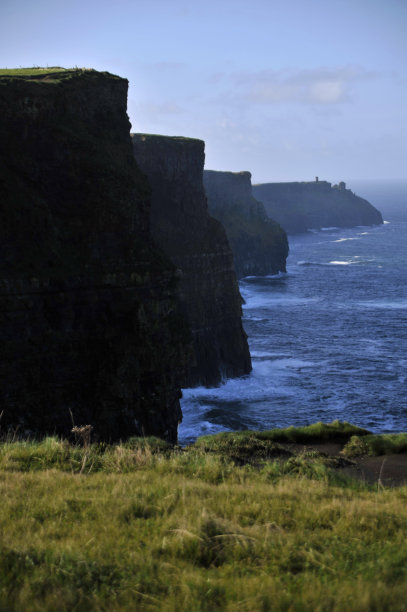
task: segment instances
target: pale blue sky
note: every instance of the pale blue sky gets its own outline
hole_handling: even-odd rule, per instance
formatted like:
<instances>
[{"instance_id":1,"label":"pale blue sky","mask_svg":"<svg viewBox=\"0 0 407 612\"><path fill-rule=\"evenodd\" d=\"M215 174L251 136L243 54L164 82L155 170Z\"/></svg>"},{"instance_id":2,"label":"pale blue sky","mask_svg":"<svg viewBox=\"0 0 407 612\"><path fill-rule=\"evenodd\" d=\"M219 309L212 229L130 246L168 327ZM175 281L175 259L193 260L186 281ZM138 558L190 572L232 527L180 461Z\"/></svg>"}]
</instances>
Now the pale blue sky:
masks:
<instances>
[{"instance_id":1,"label":"pale blue sky","mask_svg":"<svg viewBox=\"0 0 407 612\"><path fill-rule=\"evenodd\" d=\"M315 175L333 182L355 178L407 178L407 0L208 0L204 1L162 0L2 0L0 7L0 63L3 68L39 65L84 66L109 71L129 79L128 109L133 131L197 137L206 141L206 167L221 170L251 170L254 182L294 180L313 180Z\"/></svg>"}]
</instances>

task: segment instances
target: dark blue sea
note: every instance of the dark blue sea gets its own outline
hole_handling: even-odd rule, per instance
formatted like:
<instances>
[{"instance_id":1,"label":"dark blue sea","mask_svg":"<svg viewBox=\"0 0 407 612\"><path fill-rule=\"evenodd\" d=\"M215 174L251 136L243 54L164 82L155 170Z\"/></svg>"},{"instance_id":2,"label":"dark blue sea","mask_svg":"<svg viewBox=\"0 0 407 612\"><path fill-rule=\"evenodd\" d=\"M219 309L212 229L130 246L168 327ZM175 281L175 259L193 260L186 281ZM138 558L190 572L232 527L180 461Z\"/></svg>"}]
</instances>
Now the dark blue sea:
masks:
<instances>
[{"instance_id":1,"label":"dark blue sea","mask_svg":"<svg viewBox=\"0 0 407 612\"><path fill-rule=\"evenodd\" d=\"M329 228L289 237L290 253L287 263L287 275L245 278L239 284L244 301L244 326L248 336L253 366L250 376L229 380L215 389L197 388L184 390L182 403L183 421L179 428L179 442L185 444L204 434L241 429L267 429L292 425L304 425L319 421L345 420L375 432L407 431L407 182L365 183L350 186L359 195L365 197L381 211L385 220L385 225L347 229Z\"/></svg>"}]
</instances>

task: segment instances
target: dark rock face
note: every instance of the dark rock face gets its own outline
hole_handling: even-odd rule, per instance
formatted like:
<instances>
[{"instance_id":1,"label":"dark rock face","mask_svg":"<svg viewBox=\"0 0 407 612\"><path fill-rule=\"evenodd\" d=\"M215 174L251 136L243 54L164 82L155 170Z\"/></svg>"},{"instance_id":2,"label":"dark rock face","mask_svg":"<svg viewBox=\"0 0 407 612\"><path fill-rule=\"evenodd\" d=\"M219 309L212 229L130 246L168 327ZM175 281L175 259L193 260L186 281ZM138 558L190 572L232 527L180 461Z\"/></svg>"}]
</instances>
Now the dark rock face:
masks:
<instances>
[{"instance_id":1,"label":"dark rock face","mask_svg":"<svg viewBox=\"0 0 407 612\"><path fill-rule=\"evenodd\" d=\"M233 253L236 273L238 278L250 275L260 275L275 274L286 271L286 260L288 253L288 243L286 233L278 224L268 217L262 203L256 200L252 195L251 176L250 172L225 172L206 170L204 174L204 185L208 201L209 212L224 225Z\"/></svg>"},{"instance_id":2,"label":"dark rock face","mask_svg":"<svg viewBox=\"0 0 407 612\"><path fill-rule=\"evenodd\" d=\"M253 185L253 194L263 202L268 215L274 219L289 233L300 233L312 229L317 229L323 227L353 227L359 225L371 225L383 223L382 214L366 200L357 196L342 183L332 186L328 181L317 181L313 182L273 183Z\"/></svg>"},{"instance_id":3,"label":"dark rock face","mask_svg":"<svg viewBox=\"0 0 407 612\"><path fill-rule=\"evenodd\" d=\"M150 188L133 157L126 110L128 82L103 72L76 70L25 78L18 75L0 78L0 400L2 430L8 427L30 434L56 433L66 435L72 427L71 412L76 425L92 424L98 439L112 440L137 435L156 435L176 442L178 423L181 419L179 400L186 358L185 324L177 311L176 269L152 243L149 227Z\"/></svg>"},{"instance_id":4,"label":"dark rock face","mask_svg":"<svg viewBox=\"0 0 407 612\"><path fill-rule=\"evenodd\" d=\"M251 364L246 335L241 324L241 299L234 271L232 254L222 225L208 214L207 203L203 186L204 144L201 140L140 134L132 134L134 154L138 165L147 176L152 187L151 227L153 236L159 245L181 271L180 297L183 309L190 323L194 356L186 381L186 386L204 385L209 386L218 384L224 377L236 377L250 372Z\"/></svg>"}]
</instances>

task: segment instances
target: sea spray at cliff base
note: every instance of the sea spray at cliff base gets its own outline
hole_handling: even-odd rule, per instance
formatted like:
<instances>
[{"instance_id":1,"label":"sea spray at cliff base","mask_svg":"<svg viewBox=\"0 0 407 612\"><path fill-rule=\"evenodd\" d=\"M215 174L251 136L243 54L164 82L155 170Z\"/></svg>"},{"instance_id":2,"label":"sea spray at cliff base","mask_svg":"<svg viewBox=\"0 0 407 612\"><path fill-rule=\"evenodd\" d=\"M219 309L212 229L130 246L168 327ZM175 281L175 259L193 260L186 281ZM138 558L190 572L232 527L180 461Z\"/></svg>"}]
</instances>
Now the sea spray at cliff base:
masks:
<instances>
[{"instance_id":1,"label":"sea spray at cliff base","mask_svg":"<svg viewBox=\"0 0 407 612\"><path fill-rule=\"evenodd\" d=\"M406 382L407 346L407 221L394 220L379 226L334 229L291 236L287 274L245 278L239 284L244 301L244 325L248 335L253 364L252 374L241 378L228 380L215 389L197 388L184 390L182 403L183 421L179 428L179 441L183 445L203 434L242 429L267 429L292 425L303 425L318 421L346 420L376 432L401 431L407 428L407 389Z\"/></svg>"}]
</instances>

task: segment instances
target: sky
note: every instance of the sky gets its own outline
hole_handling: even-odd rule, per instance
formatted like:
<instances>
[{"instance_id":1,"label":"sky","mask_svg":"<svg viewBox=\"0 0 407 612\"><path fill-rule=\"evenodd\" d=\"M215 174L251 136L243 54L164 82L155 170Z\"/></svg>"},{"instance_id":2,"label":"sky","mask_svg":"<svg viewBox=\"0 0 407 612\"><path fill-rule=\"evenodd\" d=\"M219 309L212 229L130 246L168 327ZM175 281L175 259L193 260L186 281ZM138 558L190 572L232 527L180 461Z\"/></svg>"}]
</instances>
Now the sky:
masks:
<instances>
[{"instance_id":1,"label":"sky","mask_svg":"<svg viewBox=\"0 0 407 612\"><path fill-rule=\"evenodd\" d=\"M133 131L199 138L205 140L206 168L233 171L250 170L253 183L322 179L334 182L345 180L351 188L351 179L407 179L407 0L141 0L0 0L0 68L41 66L90 67L122 76L129 80L128 111Z\"/></svg>"}]
</instances>

